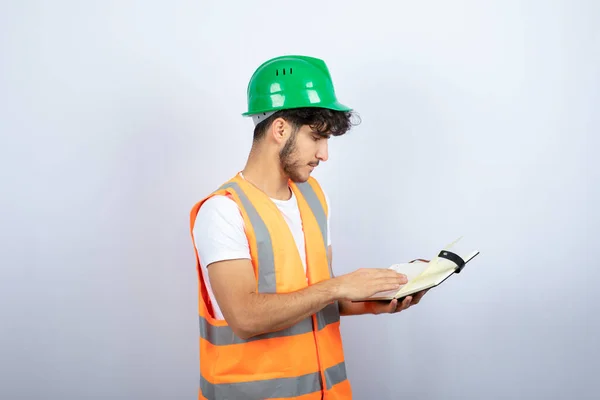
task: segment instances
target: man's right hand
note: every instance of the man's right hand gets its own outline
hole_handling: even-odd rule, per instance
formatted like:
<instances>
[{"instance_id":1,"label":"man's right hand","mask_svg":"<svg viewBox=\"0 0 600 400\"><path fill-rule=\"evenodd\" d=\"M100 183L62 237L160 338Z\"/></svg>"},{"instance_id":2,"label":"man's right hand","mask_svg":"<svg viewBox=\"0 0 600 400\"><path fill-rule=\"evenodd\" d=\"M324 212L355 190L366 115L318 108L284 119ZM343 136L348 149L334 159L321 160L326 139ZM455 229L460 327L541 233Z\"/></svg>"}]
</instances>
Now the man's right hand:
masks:
<instances>
[{"instance_id":1,"label":"man's right hand","mask_svg":"<svg viewBox=\"0 0 600 400\"><path fill-rule=\"evenodd\" d=\"M346 300L361 300L369 297L377 293L399 289L400 286L407 283L407 277L391 269L371 268L363 268L330 280L335 286L336 293L338 298Z\"/></svg>"}]
</instances>

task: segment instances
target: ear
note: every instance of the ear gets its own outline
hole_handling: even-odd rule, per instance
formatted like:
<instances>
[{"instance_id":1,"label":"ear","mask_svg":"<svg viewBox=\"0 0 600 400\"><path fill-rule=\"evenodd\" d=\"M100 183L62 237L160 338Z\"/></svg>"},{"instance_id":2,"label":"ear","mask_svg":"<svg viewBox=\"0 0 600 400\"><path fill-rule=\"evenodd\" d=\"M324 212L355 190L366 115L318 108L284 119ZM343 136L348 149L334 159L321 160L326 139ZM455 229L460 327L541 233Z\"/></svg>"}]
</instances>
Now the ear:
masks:
<instances>
[{"instance_id":1,"label":"ear","mask_svg":"<svg viewBox=\"0 0 600 400\"><path fill-rule=\"evenodd\" d=\"M270 131L272 137L278 144L282 144L287 138L289 136L291 127L289 125L283 118L276 118L272 123Z\"/></svg>"}]
</instances>

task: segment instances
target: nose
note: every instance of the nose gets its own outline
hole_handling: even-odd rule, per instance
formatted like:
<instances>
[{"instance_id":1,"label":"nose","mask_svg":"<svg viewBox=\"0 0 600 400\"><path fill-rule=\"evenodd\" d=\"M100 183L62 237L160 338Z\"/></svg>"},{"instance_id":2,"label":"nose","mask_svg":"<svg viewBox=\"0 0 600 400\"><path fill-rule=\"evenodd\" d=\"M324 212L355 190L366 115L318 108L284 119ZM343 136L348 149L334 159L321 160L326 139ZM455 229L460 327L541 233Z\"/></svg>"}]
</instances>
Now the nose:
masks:
<instances>
[{"instance_id":1,"label":"nose","mask_svg":"<svg viewBox=\"0 0 600 400\"><path fill-rule=\"evenodd\" d=\"M324 162L328 160L328 141L327 139L323 139L318 141L319 145L316 156L318 160L322 161Z\"/></svg>"}]
</instances>

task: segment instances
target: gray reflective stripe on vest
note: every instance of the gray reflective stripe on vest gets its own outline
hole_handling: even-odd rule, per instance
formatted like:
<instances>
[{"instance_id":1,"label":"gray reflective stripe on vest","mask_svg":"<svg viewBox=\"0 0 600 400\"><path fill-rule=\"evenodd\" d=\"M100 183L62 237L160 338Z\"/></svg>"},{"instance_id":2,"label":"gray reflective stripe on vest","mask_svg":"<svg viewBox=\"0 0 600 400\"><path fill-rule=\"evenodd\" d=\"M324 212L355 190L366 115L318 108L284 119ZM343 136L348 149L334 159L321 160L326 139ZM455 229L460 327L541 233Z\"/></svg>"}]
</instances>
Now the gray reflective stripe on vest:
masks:
<instances>
[{"instance_id":1,"label":"gray reflective stripe on vest","mask_svg":"<svg viewBox=\"0 0 600 400\"><path fill-rule=\"evenodd\" d=\"M336 300L336 302L330 304L317 313L318 330L322 329L326 326L330 324L336 323L340 321L339 304Z\"/></svg>"},{"instance_id":2,"label":"gray reflective stripe on vest","mask_svg":"<svg viewBox=\"0 0 600 400\"><path fill-rule=\"evenodd\" d=\"M233 188L238 195L249 218L253 228L256 237L258 257L259 272L258 283L258 290L262 293L276 293L276 281L274 259L272 243L269 232L264 222L253 205L238 184L233 181L222 186L220 189Z\"/></svg>"},{"instance_id":3,"label":"gray reflective stripe on vest","mask_svg":"<svg viewBox=\"0 0 600 400\"><path fill-rule=\"evenodd\" d=\"M211 384L201 376L200 387L203 396L210 400L230 399L251 400L260 400L274 398L293 398L312 393L317 392L321 390L321 379L319 373L313 373L303 376L291 378L281 378L265 380L259 380L247 382L216 384Z\"/></svg>"},{"instance_id":4,"label":"gray reflective stripe on vest","mask_svg":"<svg viewBox=\"0 0 600 400\"><path fill-rule=\"evenodd\" d=\"M323 207L313 187L309 183L305 182L296 184L305 199L316 219L320 229L325 247L326 252L327 250L327 216ZM338 322L340 319L338 302L329 305L317 314L318 326L320 330L328 324ZM328 265L331 278L333 275L332 267L328 261Z\"/></svg>"},{"instance_id":5,"label":"gray reflective stripe on vest","mask_svg":"<svg viewBox=\"0 0 600 400\"><path fill-rule=\"evenodd\" d=\"M210 400L227 399L259 400L273 398L292 398L320 391L321 389L321 376L319 372L292 378L282 378L233 383L213 384L201 377L200 382L200 387L203 396ZM326 387L329 391L334 385L347 380L346 373L345 363L343 362L325 370Z\"/></svg>"},{"instance_id":6,"label":"gray reflective stripe on vest","mask_svg":"<svg viewBox=\"0 0 600 400\"><path fill-rule=\"evenodd\" d=\"M320 229L322 236L326 252L327 252L327 216L323 207L316 193L310 184L306 182L302 183L297 183L296 186L298 187L310 208L316 219ZM330 265L328 259L328 265L331 277L333 277L333 273L332 266Z\"/></svg>"},{"instance_id":7,"label":"gray reflective stripe on vest","mask_svg":"<svg viewBox=\"0 0 600 400\"><path fill-rule=\"evenodd\" d=\"M335 385L344 381L348 378L347 377L345 362L342 362L325 370L326 387L328 391Z\"/></svg>"},{"instance_id":8,"label":"gray reflective stripe on vest","mask_svg":"<svg viewBox=\"0 0 600 400\"><path fill-rule=\"evenodd\" d=\"M327 217L324 209L314 190L310 184L306 182L303 183L297 183L296 185L299 189L307 202L316 219L323 237L323 242L327 248Z\"/></svg>"},{"instance_id":9,"label":"gray reflective stripe on vest","mask_svg":"<svg viewBox=\"0 0 600 400\"><path fill-rule=\"evenodd\" d=\"M206 319L200 316L200 337L206 340L213 345L218 346L222 346L245 343L265 339L280 337L285 337L303 334L312 332L312 318L307 318L292 326L278 331L255 336L245 340L238 337L229 326L211 326ZM332 320L333 318L328 319Z\"/></svg>"},{"instance_id":10,"label":"gray reflective stripe on vest","mask_svg":"<svg viewBox=\"0 0 600 400\"><path fill-rule=\"evenodd\" d=\"M200 337L206 340L213 345L218 346L222 346L245 343L260 340L281 337L286 337L308 333L312 331L312 319L309 317L290 327L277 331L255 336L245 340L238 337L233 331L230 326L216 326L210 325L204 317L200 316L199 319ZM318 330L324 329L327 325L339 322L340 318L339 311L337 303L331 303L317 314Z\"/></svg>"}]
</instances>

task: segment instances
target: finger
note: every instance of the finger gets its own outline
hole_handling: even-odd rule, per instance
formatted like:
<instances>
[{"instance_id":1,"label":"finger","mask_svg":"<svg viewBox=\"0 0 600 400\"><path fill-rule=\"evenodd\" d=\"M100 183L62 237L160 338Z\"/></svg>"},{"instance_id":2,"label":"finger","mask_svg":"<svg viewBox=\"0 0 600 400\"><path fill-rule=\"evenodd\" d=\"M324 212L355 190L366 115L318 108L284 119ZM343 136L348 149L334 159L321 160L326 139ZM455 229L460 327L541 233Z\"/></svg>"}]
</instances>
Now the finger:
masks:
<instances>
[{"instance_id":1,"label":"finger","mask_svg":"<svg viewBox=\"0 0 600 400\"><path fill-rule=\"evenodd\" d=\"M375 276L375 278L390 278L399 279L405 282L407 281L407 278L405 274L399 273L391 269L373 269L373 272Z\"/></svg>"},{"instance_id":2,"label":"finger","mask_svg":"<svg viewBox=\"0 0 600 400\"><path fill-rule=\"evenodd\" d=\"M397 290L400 288L400 284L396 283L383 282L381 283L375 284L370 286L371 290L373 293L389 291L393 290Z\"/></svg>"},{"instance_id":3,"label":"finger","mask_svg":"<svg viewBox=\"0 0 600 400\"><path fill-rule=\"evenodd\" d=\"M408 279L406 275L405 274L397 273L396 274L394 277L396 279L398 279L401 284L404 284L408 282Z\"/></svg>"},{"instance_id":4,"label":"finger","mask_svg":"<svg viewBox=\"0 0 600 400\"><path fill-rule=\"evenodd\" d=\"M395 290L400 288L400 287L403 283L400 282L396 279L388 279L380 278L369 282L369 286L378 291L391 290Z\"/></svg>"},{"instance_id":5,"label":"finger","mask_svg":"<svg viewBox=\"0 0 600 400\"><path fill-rule=\"evenodd\" d=\"M393 299L388 306L386 312L389 313L394 313L396 309L398 304L398 300L397 299Z\"/></svg>"},{"instance_id":6,"label":"finger","mask_svg":"<svg viewBox=\"0 0 600 400\"><path fill-rule=\"evenodd\" d=\"M408 309L410 307L412 299L412 296L407 296L403 301L400 306L400 311Z\"/></svg>"},{"instance_id":7,"label":"finger","mask_svg":"<svg viewBox=\"0 0 600 400\"><path fill-rule=\"evenodd\" d=\"M410 301L410 296L405 298L404 298L402 302L398 301L397 300L396 306L393 312L393 313L397 313L402 311L409 307Z\"/></svg>"},{"instance_id":8,"label":"finger","mask_svg":"<svg viewBox=\"0 0 600 400\"><path fill-rule=\"evenodd\" d=\"M415 305L418 304L421 299L423 295L422 292L418 292L420 293L416 294L411 302L411 305Z\"/></svg>"},{"instance_id":9,"label":"finger","mask_svg":"<svg viewBox=\"0 0 600 400\"><path fill-rule=\"evenodd\" d=\"M384 277L374 278L371 282L378 283L385 283L402 285L407 283L407 279L405 276L401 275L395 275L397 276L389 277Z\"/></svg>"},{"instance_id":10,"label":"finger","mask_svg":"<svg viewBox=\"0 0 600 400\"><path fill-rule=\"evenodd\" d=\"M418 304L426 293L427 293L428 289L422 291L417 294L411 303L413 305L414 305Z\"/></svg>"}]
</instances>

